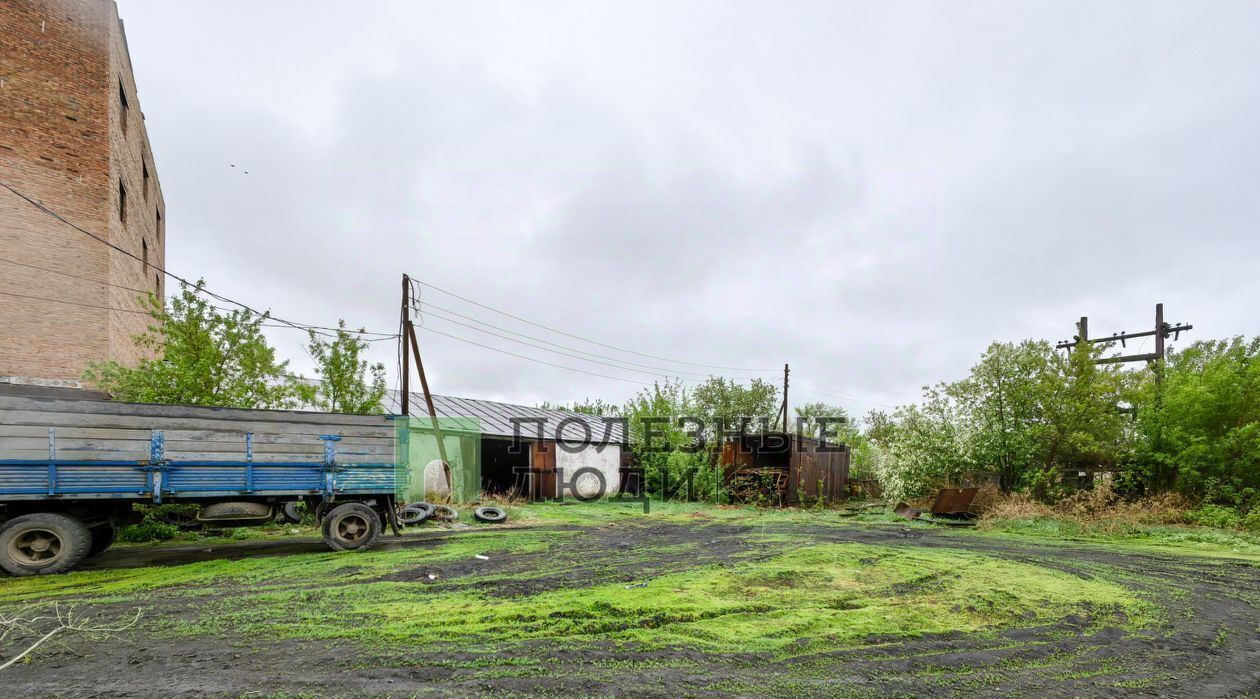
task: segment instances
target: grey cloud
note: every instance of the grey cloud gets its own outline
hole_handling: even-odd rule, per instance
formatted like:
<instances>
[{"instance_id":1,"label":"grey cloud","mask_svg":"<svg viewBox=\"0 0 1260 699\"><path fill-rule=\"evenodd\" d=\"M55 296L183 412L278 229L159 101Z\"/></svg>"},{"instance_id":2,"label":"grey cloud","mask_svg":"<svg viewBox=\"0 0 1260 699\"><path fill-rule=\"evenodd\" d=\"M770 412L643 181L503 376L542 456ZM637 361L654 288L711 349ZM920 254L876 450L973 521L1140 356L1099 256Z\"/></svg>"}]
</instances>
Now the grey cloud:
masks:
<instances>
[{"instance_id":1,"label":"grey cloud","mask_svg":"<svg viewBox=\"0 0 1260 699\"><path fill-rule=\"evenodd\" d=\"M854 410L915 398L919 385L961 374L990 340L1066 336L1079 314L1114 330L1146 324L1154 300L1201 329L1201 337L1255 332L1258 199L1251 194L1260 171L1260 53L1250 35L1260 12L1253 3L752 3L622 4L381 3L366 17L353 5L128 1L120 3L168 208L169 264L178 273L206 277L214 288L295 319L393 330L401 272L546 324L642 352L715 364L773 369L790 360L805 392L812 383L841 390ZM637 385L540 366L425 333L426 361L441 392L524 402L626 397ZM429 319L429 327L562 364L644 380L651 378L543 353ZM274 338L299 369L310 366L296 337L278 330ZM519 331L538 331L460 304L461 310ZM393 365L394 349L380 342L373 356ZM457 304L427 291L427 302Z\"/></svg>"}]
</instances>

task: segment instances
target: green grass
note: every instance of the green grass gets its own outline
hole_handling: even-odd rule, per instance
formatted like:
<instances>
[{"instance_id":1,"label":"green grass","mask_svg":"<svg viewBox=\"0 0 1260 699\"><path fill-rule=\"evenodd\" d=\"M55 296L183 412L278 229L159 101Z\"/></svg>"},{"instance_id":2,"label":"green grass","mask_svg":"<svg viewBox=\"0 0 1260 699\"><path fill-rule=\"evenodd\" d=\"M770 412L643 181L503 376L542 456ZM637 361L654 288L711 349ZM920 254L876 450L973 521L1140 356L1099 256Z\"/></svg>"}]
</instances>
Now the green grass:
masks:
<instances>
[{"instance_id":1,"label":"green grass","mask_svg":"<svg viewBox=\"0 0 1260 699\"><path fill-rule=\"evenodd\" d=\"M180 566L76 573L56 578L10 580L0 590L0 603L78 596L93 600L143 604L154 594L196 601L182 613L157 622L161 630L179 635L344 640L383 650L401 645L432 644L448 647L492 647L544 639L564 645L612 640L645 648L694 647L717 652L754 652L781 656L803 654L867 642L872 637L900 637L947 631L984 632L1010 626L1046 623L1089 608L1093 614L1139 626L1155 619L1152 607L1119 585L957 550L909 550L854 544L797 545L764 560L746 560L729 567L705 566L648 580L642 588L617 583L567 589L561 587L510 599L487 597L475 585L442 592L422 582L380 581L380 575L407 569L441 570L441 565L491 551L495 557L549 551L573 531L502 530L449 538L433 549L409 549L353 555L313 554L198 563Z\"/></svg>"},{"instance_id":2,"label":"green grass","mask_svg":"<svg viewBox=\"0 0 1260 699\"><path fill-rule=\"evenodd\" d=\"M88 614L117 615L144 608L140 633L151 639L213 639L243 648L287 639L354 649L354 667L413 667L419 658L457 679L548 678L558 656L581 665L582 676L612 683L651 664L714 674L714 691L794 695L861 690L832 686L837 659L827 652L855 647L869 661L918 659L910 672L917 688L992 689L1014 674L1032 673L1053 681L1086 680L1122 687L1134 677L1127 661L1098 661L1082 651L1005 658L993 666L952 665L949 647L906 647L896 641L928 634L968 634L968 642L987 650L1026 648L1112 627L1143 634L1163 634L1175 624L1162 604L1188 594L1170 581L1088 559L1039 558L1037 546L1014 557L974 549L978 537L1018 538L1053 545L1057 538L1044 532L959 531L893 518L883 511L781 510L653 502L650 515L634 504L579 503L510 506L510 525L465 528L438 536L435 524L410 530L408 546L357 553L326 552L257 556L154 567L84 571L53 577L0 579L0 612L33 602L58 602ZM933 532L933 546L851 543L843 533L872 527L896 534L906 527ZM794 659L783 675L723 678L714 668L744 668L750 659ZM623 530L661 532L661 541L638 535L632 547L612 549L600 544L617 540ZM1041 626L1034 639L1011 641L1000 630ZM1204 541L1169 543L1161 550L1201 554ZM1099 540L1075 545L1141 549L1142 542ZM1185 567L1226 564L1187 557ZM1213 647L1234 642L1222 626ZM638 523L686 525L635 530Z\"/></svg>"},{"instance_id":3,"label":"green grass","mask_svg":"<svg viewBox=\"0 0 1260 699\"><path fill-rule=\"evenodd\" d=\"M213 596L227 590L246 589L248 594L272 589L319 585L334 581L338 585L355 585L411 566L465 560L490 552L500 555L527 553L546 550L574 536L576 532L519 530L482 530L440 540L431 548L406 548L388 551L376 550L347 555L330 551L310 554L244 557L238 560L220 559L181 565L110 569L76 572L58 576L6 579L0 586L0 604L87 596L93 602L121 602L142 600L146 594L158 591L173 591L192 596Z\"/></svg>"},{"instance_id":4,"label":"green grass","mask_svg":"<svg viewBox=\"0 0 1260 699\"><path fill-rule=\"evenodd\" d=\"M1151 525L1133 525L1116 529L1088 528L1070 520L1042 517L988 521L983 528L971 533L975 535L1040 539L1049 541L1102 543L1112 547L1195 556L1228 558L1260 563L1260 535L1230 530L1193 526Z\"/></svg>"}]
</instances>

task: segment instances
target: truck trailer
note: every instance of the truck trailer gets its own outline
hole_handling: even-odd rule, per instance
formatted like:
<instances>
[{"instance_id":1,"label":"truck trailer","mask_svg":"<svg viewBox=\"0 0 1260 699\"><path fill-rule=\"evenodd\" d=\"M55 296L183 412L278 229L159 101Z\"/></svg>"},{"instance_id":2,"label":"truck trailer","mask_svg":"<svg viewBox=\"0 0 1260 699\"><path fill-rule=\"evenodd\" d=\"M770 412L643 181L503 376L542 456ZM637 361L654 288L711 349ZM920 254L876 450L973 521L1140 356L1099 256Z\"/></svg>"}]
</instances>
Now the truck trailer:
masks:
<instances>
[{"instance_id":1,"label":"truck trailer","mask_svg":"<svg viewBox=\"0 0 1260 699\"><path fill-rule=\"evenodd\" d=\"M109 548L119 527L139 522L144 512L135 506L186 503L198 505L197 521L211 527L246 526L272 522L288 503L305 503L321 523L324 542L335 551L370 548L387 524L397 530L395 496L405 478L406 428L403 419L382 415L343 415L300 411L254 410L127 403L74 396L0 395L0 568L13 575L62 573Z\"/></svg>"}]
</instances>

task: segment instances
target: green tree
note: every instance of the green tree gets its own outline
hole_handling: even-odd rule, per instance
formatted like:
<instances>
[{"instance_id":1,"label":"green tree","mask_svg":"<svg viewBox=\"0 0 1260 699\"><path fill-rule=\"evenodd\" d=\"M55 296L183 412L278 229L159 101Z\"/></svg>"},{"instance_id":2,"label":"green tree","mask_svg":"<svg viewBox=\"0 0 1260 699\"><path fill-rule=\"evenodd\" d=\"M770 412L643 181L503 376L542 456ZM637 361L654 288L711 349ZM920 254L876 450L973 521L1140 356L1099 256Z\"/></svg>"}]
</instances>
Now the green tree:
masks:
<instances>
[{"instance_id":1,"label":"green tree","mask_svg":"<svg viewBox=\"0 0 1260 699\"><path fill-rule=\"evenodd\" d=\"M362 356L369 344L361 336L347 332L345 321L340 319L336 337L330 340L312 330L307 350L316 364L315 371L319 378L319 384L304 388L306 401L315 408L331 413L364 414L380 414L383 410L382 401L386 392L385 367L382 363L371 364Z\"/></svg>"},{"instance_id":2,"label":"green tree","mask_svg":"<svg viewBox=\"0 0 1260 699\"><path fill-rule=\"evenodd\" d=\"M1156 484L1171 485L1181 492L1245 510L1260 507L1260 336L1248 340L1240 336L1228 340L1200 341L1168 356L1161 387L1150 373L1145 373L1136 398L1138 441L1136 462Z\"/></svg>"},{"instance_id":3,"label":"green tree","mask_svg":"<svg viewBox=\"0 0 1260 699\"><path fill-rule=\"evenodd\" d=\"M747 430L753 432L758 431L763 423L771 424L779 406L778 389L774 384L760 379L753 379L746 387L733 380L720 377L711 377L692 390L688 406L692 416L704 421L704 434L706 446L712 450L717 450L725 433L738 430L745 418L752 418L747 424Z\"/></svg>"},{"instance_id":4,"label":"green tree","mask_svg":"<svg viewBox=\"0 0 1260 699\"><path fill-rule=\"evenodd\" d=\"M1034 495L1045 499L1056 481L1056 471L1067 468L1117 465L1124 440L1126 416L1118 409L1125 394L1125 377L1118 365L1100 365L1095 362L1107 348L1103 345L1080 343L1067 354L1051 353L1049 370L1043 373L1037 389L1041 422L1041 468L1030 480Z\"/></svg>"},{"instance_id":5,"label":"green tree","mask_svg":"<svg viewBox=\"0 0 1260 699\"><path fill-rule=\"evenodd\" d=\"M795 418L793 426L806 436L818 438L820 423L818 418L839 419L844 421L843 425L835 424L828 427L829 434L844 434L848 433L849 418L844 408L821 402L811 402L794 408Z\"/></svg>"},{"instance_id":6,"label":"green tree","mask_svg":"<svg viewBox=\"0 0 1260 699\"><path fill-rule=\"evenodd\" d=\"M1007 493L1023 484L1041 465L1044 445L1043 390L1055 384L1049 377L1054 351L1047 342L1030 340L1020 343L993 343L973 368L967 378L950 385L946 390L958 402L970 423L973 458L980 467L997 471L1001 489Z\"/></svg>"},{"instance_id":7,"label":"green tree","mask_svg":"<svg viewBox=\"0 0 1260 699\"><path fill-rule=\"evenodd\" d=\"M622 411L628 422L630 447L642 472L647 492L662 497L668 494L677 499L684 499L689 496L712 498L720 492L720 483L715 469L709 466L706 451L696 449L690 432L678 423L681 418L695 413L692 395L680 380L660 382L642 390L628 401ZM690 492L666 493L661 486L671 489L689 477L693 478L694 489Z\"/></svg>"},{"instance_id":8,"label":"green tree","mask_svg":"<svg viewBox=\"0 0 1260 699\"><path fill-rule=\"evenodd\" d=\"M869 418L871 446L871 465L887 496L893 499L926 496L934 487L957 480L960 474L974 467L970 426L960 405L950 396L947 386L943 384L935 387L925 387L923 405L900 406L891 413L873 412Z\"/></svg>"},{"instance_id":9,"label":"green tree","mask_svg":"<svg viewBox=\"0 0 1260 699\"><path fill-rule=\"evenodd\" d=\"M582 401L576 401L572 404L544 402L538 405L540 409L564 411L603 417L613 417L621 415L622 407L605 401L601 399L592 399L588 398Z\"/></svg>"},{"instance_id":10,"label":"green tree","mask_svg":"<svg viewBox=\"0 0 1260 699\"><path fill-rule=\"evenodd\" d=\"M199 280L195 287L182 286L180 294L170 298L168 308L152 295L148 300L152 322L148 330L136 337L137 343L154 351L156 358L143 360L133 368L114 361L92 363L84 373L84 381L109 393L117 401L246 408L292 408L300 402L300 387L285 372L287 362L277 361L275 351L267 342L261 328L269 314L258 315L243 309L224 312L210 304L200 293L205 283Z\"/></svg>"}]
</instances>

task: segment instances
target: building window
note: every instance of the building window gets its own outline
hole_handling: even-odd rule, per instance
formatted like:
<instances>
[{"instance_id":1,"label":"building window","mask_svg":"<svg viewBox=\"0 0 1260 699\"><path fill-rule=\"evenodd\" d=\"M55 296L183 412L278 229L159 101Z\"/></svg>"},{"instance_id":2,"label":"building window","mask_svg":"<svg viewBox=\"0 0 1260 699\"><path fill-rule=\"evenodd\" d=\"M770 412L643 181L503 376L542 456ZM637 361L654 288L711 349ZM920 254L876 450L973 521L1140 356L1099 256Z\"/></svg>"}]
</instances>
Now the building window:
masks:
<instances>
[{"instance_id":1,"label":"building window","mask_svg":"<svg viewBox=\"0 0 1260 699\"><path fill-rule=\"evenodd\" d=\"M129 105L123 83L120 78L118 86L119 90L120 123L124 135L127 130L129 111Z\"/></svg>"},{"instance_id":2,"label":"building window","mask_svg":"<svg viewBox=\"0 0 1260 699\"><path fill-rule=\"evenodd\" d=\"M157 239L160 244L163 239L164 231L163 217L160 210L155 210L156 217L155 222L155 227Z\"/></svg>"},{"instance_id":3,"label":"building window","mask_svg":"<svg viewBox=\"0 0 1260 699\"><path fill-rule=\"evenodd\" d=\"M146 201L148 200L150 181L150 174L146 163L142 160L142 193L143 197Z\"/></svg>"},{"instance_id":4,"label":"building window","mask_svg":"<svg viewBox=\"0 0 1260 699\"><path fill-rule=\"evenodd\" d=\"M148 248L147 241L142 239L142 260L144 269L142 270L147 274L149 266L148 252Z\"/></svg>"},{"instance_id":5,"label":"building window","mask_svg":"<svg viewBox=\"0 0 1260 699\"><path fill-rule=\"evenodd\" d=\"M119 218L121 222L125 223L127 219L127 190L121 178L119 181Z\"/></svg>"},{"instance_id":6,"label":"building window","mask_svg":"<svg viewBox=\"0 0 1260 699\"><path fill-rule=\"evenodd\" d=\"M156 295L160 298L162 297L161 284L161 274L155 274L155 289Z\"/></svg>"}]
</instances>

